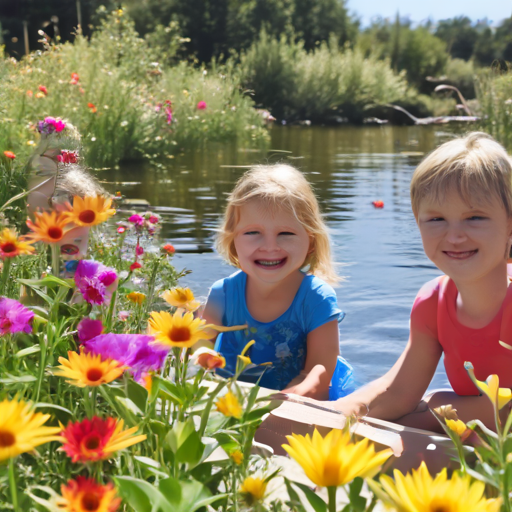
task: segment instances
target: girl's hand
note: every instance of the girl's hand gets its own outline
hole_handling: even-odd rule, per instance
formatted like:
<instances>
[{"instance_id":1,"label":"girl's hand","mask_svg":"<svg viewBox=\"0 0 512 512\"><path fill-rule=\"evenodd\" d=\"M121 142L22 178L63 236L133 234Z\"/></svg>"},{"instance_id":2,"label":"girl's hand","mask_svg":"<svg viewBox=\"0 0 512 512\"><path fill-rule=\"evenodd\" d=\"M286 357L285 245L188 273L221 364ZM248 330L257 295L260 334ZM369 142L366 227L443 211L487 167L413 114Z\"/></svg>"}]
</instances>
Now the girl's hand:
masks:
<instances>
[{"instance_id":1,"label":"girl's hand","mask_svg":"<svg viewBox=\"0 0 512 512\"><path fill-rule=\"evenodd\" d=\"M323 365L316 365L311 370L299 383L296 378L289 384L292 384L281 392L286 393L291 393L312 398L319 400L328 400L328 389L330 380L330 376L326 369Z\"/></svg>"}]
</instances>

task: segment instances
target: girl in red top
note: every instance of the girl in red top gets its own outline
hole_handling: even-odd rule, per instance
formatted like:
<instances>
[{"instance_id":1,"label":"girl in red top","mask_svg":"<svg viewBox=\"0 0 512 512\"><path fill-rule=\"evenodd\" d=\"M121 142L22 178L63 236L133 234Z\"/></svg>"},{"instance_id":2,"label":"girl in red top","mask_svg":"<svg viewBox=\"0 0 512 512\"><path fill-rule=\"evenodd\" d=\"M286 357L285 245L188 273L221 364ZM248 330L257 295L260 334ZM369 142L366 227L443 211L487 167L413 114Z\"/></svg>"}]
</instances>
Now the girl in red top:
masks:
<instances>
[{"instance_id":1,"label":"girl in red top","mask_svg":"<svg viewBox=\"0 0 512 512\"><path fill-rule=\"evenodd\" d=\"M395 365L383 376L350 395L336 401L336 407L345 413L371 416L429 430L440 430L437 422L428 409L451 403L463 421L479 418L492 429L494 424L492 407L487 396L481 396L464 369L464 361L470 361L474 365L476 378L483 381L491 374L498 374L501 387L512 387L512 352L499 344L500 340L512 346L512 289L507 262L511 247L512 225L512 166L506 151L488 135L477 132L445 143L425 158L413 174L411 185L412 208L420 231L426 255L445 275L427 283L420 290L412 308L409 343ZM435 392L422 399L443 353L446 372L453 390Z\"/></svg>"}]
</instances>

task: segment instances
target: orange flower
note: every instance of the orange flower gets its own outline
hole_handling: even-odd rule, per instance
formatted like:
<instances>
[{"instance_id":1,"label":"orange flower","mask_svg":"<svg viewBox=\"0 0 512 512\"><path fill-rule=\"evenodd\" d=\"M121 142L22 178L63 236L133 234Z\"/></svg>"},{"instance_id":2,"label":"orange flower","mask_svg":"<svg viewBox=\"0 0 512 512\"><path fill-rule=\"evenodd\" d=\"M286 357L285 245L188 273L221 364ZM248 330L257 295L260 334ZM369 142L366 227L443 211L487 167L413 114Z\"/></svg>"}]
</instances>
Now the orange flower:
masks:
<instances>
[{"instance_id":1,"label":"orange flower","mask_svg":"<svg viewBox=\"0 0 512 512\"><path fill-rule=\"evenodd\" d=\"M99 484L96 480L82 476L78 476L75 480L69 480L67 484L61 486L62 499L59 499L57 505L65 511L72 512L116 512L122 500L116 496L116 492L114 486L110 483L106 485Z\"/></svg>"},{"instance_id":2,"label":"orange flower","mask_svg":"<svg viewBox=\"0 0 512 512\"><path fill-rule=\"evenodd\" d=\"M78 73L74 72L75 73L71 73L71 79L70 84L74 85L78 84L79 80L79 76Z\"/></svg>"},{"instance_id":3,"label":"orange flower","mask_svg":"<svg viewBox=\"0 0 512 512\"><path fill-rule=\"evenodd\" d=\"M33 95L33 91L31 90L27 90L26 94L28 97L32 97Z\"/></svg>"},{"instance_id":4,"label":"orange flower","mask_svg":"<svg viewBox=\"0 0 512 512\"><path fill-rule=\"evenodd\" d=\"M96 113L97 111L97 110L96 106L92 103L88 103L87 105L89 108L91 112L92 113Z\"/></svg>"},{"instance_id":5,"label":"orange flower","mask_svg":"<svg viewBox=\"0 0 512 512\"><path fill-rule=\"evenodd\" d=\"M31 245L33 241L28 241L23 237L18 237L15 231L5 227L0 233L0 259L11 258L21 255L32 254L35 250Z\"/></svg>"},{"instance_id":6,"label":"orange flower","mask_svg":"<svg viewBox=\"0 0 512 512\"><path fill-rule=\"evenodd\" d=\"M5 156L10 159L13 160L17 157L16 156L13 152L9 151L4 151L4 156Z\"/></svg>"},{"instance_id":7,"label":"orange flower","mask_svg":"<svg viewBox=\"0 0 512 512\"><path fill-rule=\"evenodd\" d=\"M80 422L70 423L61 433L62 448L72 460L73 463L78 462L96 461L109 458L114 452L128 447L145 440L147 435L133 435L137 430L137 426L123 431L124 421L109 417L104 420L96 416L90 420L86 418Z\"/></svg>"},{"instance_id":8,"label":"orange flower","mask_svg":"<svg viewBox=\"0 0 512 512\"><path fill-rule=\"evenodd\" d=\"M200 347L192 356L193 364L201 366L205 369L210 370L217 368L224 368L226 365L226 361L224 357L215 351L206 347Z\"/></svg>"},{"instance_id":9,"label":"orange flower","mask_svg":"<svg viewBox=\"0 0 512 512\"><path fill-rule=\"evenodd\" d=\"M51 213L43 212L35 212L36 221L27 220L27 225L32 232L27 236L34 241L41 241L45 243L55 243L59 242L67 231L63 228L71 221L62 214L52 211Z\"/></svg>"}]
</instances>

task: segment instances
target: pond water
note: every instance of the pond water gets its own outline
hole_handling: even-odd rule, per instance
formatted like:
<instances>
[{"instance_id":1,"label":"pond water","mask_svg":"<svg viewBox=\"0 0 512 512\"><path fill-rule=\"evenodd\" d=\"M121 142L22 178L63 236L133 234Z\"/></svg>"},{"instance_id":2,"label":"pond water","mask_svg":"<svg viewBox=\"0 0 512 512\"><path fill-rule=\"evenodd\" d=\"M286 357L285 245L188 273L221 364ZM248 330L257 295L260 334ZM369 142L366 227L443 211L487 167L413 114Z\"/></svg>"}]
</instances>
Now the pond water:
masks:
<instances>
[{"instance_id":1,"label":"pond water","mask_svg":"<svg viewBox=\"0 0 512 512\"><path fill-rule=\"evenodd\" d=\"M234 272L212 249L214 231L225 204L225 198L240 175L252 164L285 161L301 169L313 185L331 231L335 260L343 264L339 271L347 278L336 290L340 307L347 313L340 326L341 354L354 366L357 383L363 384L383 374L396 361L408 339L410 309L421 284L441 274L425 256L410 206L409 185L412 172L424 154L452 136L444 127L282 127L276 126L271 129L271 149L265 152L232 146L226 146L170 159L166 169L156 169L133 164L124 166L113 174L116 186L127 198L145 198L163 218L162 239L174 245L177 251L174 260L176 267L193 271L183 279L183 284L190 286L199 297L205 298L211 283ZM448 382L441 362L430 388L447 386ZM384 209L376 209L371 203L375 200L384 200Z\"/></svg>"}]
</instances>

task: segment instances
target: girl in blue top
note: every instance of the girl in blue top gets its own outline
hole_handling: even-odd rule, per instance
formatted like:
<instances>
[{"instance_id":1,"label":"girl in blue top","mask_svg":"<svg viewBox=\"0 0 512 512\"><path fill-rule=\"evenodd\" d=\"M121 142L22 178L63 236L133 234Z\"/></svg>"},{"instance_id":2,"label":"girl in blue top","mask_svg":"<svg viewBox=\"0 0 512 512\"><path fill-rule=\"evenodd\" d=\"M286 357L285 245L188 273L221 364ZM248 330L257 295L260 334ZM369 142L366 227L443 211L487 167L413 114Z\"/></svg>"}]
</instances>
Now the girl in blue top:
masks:
<instances>
[{"instance_id":1,"label":"girl in blue top","mask_svg":"<svg viewBox=\"0 0 512 512\"><path fill-rule=\"evenodd\" d=\"M212 286L203 315L207 322L225 326L247 324L247 330L219 334L214 348L226 358L226 368L234 373L238 356L250 339L256 341L247 354L255 364L270 362L260 382L261 386L318 398L328 396L329 383L336 366L339 349L338 321L342 315L333 289L326 281L336 283L339 279L333 268L328 234L315 196L310 185L301 172L287 165L256 166L242 176L229 197L223 223L219 231L216 244L219 252L229 263L241 269L229 277L218 281Z\"/></svg>"}]
</instances>

